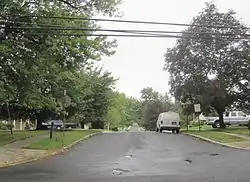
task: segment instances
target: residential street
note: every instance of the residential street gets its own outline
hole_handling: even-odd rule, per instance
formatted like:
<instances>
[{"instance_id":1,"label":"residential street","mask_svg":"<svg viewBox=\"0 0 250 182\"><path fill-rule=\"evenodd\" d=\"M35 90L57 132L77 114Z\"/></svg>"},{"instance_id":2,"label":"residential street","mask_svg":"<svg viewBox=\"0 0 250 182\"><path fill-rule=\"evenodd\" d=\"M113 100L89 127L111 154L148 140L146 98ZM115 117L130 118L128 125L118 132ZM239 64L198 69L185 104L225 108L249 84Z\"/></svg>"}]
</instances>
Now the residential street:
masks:
<instances>
[{"instance_id":1,"label":"residential street","mask_svg":"<svg viewBox=\"0 0 250 182\"><path fill-rule=\"evenodd\" d=\"M216 181L225 182L247 182L250 178L250 152L227 148L194 139L188 136L164 133L146 132L125 132L123 133L106 133L92 138L79 145L73 150L63 155L56 156L40 161L8 168L4 168L0 169L0 181L3 182L97 182L105 181L109 182L116 181L151 181L202 182Z\"/></svg>"}]
</instances>

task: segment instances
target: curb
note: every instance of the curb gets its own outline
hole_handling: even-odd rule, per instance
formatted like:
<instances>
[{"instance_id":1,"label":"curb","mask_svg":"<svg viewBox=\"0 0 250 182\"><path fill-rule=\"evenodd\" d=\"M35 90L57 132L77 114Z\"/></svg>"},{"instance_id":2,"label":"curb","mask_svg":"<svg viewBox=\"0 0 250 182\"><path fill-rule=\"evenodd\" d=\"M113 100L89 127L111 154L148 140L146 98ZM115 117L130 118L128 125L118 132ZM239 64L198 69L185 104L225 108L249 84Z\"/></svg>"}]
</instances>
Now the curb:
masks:
<instances>
[{"instance_id":1,"label":"curb","mask_svg":"<svg viewBox=\"0 0 250 182\"><path fill-rule=\"evenodd\" d=\"M197 135L189 133L182 133L183 135L190 136L194 138L199 139L203 141L204 141L218 145L223 146L221 147L226 147L240 150L249 151L250 149L246 148L243 148L239 147L229 144L218 142L204 137Z\"/></svg>"},{"instance_id":2,"label":"curb","mask_svg":"<svg viewBox=\"0 0 250 182\"><path fill-rule=\"evenodd\" d=\"M26 159L19 161L17 161L9 163L0 163L0 168L9 167L21 164L23 164L36 161L53 156L57 155L62 154L68 151L81 142L90 138L94 136L102 134L102 132L97 132L92 134L91 134L84 137L70 144L69 145L55 151L49 151L43 155L39 157L35 158Z\"/></svg>"}]
</instances>

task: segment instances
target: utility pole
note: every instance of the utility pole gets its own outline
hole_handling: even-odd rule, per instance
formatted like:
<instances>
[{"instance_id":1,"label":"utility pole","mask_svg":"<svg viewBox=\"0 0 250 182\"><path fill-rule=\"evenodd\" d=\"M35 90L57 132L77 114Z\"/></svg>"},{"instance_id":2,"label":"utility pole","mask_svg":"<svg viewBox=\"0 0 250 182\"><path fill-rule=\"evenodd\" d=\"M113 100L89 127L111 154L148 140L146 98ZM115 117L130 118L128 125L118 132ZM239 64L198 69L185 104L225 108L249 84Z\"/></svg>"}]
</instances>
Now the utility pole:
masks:
<instances>
[{"instance_id":1,"label":"utility pole","mask_svg":"<svg viewBox=\"0 0 250 182\"><path fill-rule=\"evenodd\" d=\"M64 136L64 132L65 124L66 116L67 112L66 114L66 108L70 106L71 105L71 101L70 97L67 96L67 92L65 89L63 92L62 104L63 108L63 134Z\"/></svg>"},{"instance_id":2,"label":"utility pole","mask_svg":"<svg viewBox=\"0 0 250 182\"><path fill-rule=\"evenodd\" d=\"M65 117L66 112L65 114L66 110L66 96L67 92L65 89L63 95L64 95L63 98L64 96L63 110L63 135L65 135L64 131L65 125L65 121L66 115Z\"/></svg>"},{"instance_id":3,"label":"utility pole","mask_svg":"<svg viewBox=\"0 0 250 182\"><path fill-rule=\"evenodd\" d=\"M9 105L9 99L7 102L7 108L8 116L8 120L10 127L10 131L13 138L13 132L11 119Z\"/></svg>"}]
</instances>

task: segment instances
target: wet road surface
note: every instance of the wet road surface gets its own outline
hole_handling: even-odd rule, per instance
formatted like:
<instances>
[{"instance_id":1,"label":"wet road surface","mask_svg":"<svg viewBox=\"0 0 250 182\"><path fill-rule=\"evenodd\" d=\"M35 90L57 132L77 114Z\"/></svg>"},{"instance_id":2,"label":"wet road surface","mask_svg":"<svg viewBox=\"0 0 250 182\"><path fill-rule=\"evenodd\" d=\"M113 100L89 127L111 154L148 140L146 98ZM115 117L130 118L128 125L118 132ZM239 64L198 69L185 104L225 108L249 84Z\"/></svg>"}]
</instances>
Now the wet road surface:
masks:
<instances>
[{"instance_id":1,"label":"wet road surface","mask_svg":"<svg viewBox=\"0 0 250 182\"><path fill-rule=\"evenodd\" d=\"M187 136L174 134L149 132L125 132L123 133L106 133L92 138L84 142L71 151L65 154L56 156L43 160L13 167L5 168L0 169L0 182L104 182L123 181L125 182L144 181L153 182L151 181L192 182L211 182L215 181L226 182L250 182L250 152L227 148L197 140Z\"/></svg>"}]
</instances>

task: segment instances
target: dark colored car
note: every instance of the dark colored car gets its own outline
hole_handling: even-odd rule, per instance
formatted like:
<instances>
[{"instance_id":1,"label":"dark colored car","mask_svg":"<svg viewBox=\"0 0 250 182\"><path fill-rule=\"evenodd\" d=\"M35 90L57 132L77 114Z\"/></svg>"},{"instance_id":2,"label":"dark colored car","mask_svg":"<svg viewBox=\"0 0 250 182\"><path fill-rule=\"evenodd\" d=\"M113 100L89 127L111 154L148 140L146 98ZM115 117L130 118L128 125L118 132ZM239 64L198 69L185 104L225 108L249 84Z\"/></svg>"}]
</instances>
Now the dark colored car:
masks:
<instances>
[{"instance_id":1,"label":"dark colored car","mask_svg":"<svg viewBox=\"0 0 250 182\"><path fill-rule=\"evenodd\" d=\"M76 123L65 123L65 128L70 129L77 128L78 127Z\"/></svg>"},{"instance_id":2,"label":"dark colored car","mask_svg":"<svg viewBox=\"0 0 250 182\"><path fill-rule=\"evenodd\" d=\"M61 120L51 120L49 121L48 121L45 123L44 124L48 130L49 129L51 128L51 124L53 121L53 128L55 129L59 129L63 128L63 121Z\"/></svg>"}]
</instances>

